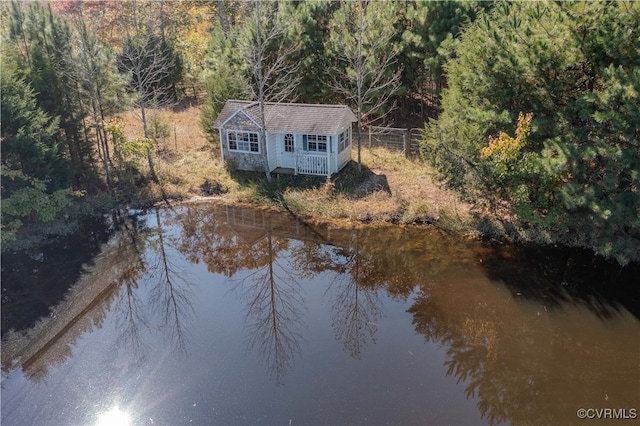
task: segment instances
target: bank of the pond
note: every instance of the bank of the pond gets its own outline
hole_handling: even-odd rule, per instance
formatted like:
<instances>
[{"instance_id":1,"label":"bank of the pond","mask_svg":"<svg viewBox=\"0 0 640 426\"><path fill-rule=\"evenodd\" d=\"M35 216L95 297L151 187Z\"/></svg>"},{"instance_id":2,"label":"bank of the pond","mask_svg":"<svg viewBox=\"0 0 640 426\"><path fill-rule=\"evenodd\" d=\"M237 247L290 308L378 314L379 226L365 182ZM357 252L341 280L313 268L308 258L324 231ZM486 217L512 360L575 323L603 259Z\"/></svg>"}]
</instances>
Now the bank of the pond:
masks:
<instances>
[{"instance_id":1,"label":"bank of the pond","mask_svg":"<svg viewBox=\"0 0 640 426\"><path fill-rule=\"evenodd\" d=\"M392 152L385 149L363 147L361 171L354 161L329 181L322 177L274 175L270 184L263 173L234 172L229 170L221 159L218 144L207 140L200 128L200 107L194 106L176 111L164 110L150 112L174 130L156 142L158 150L154 160L158 183L144 177L149 175L146 158L140 161L136 170L137 176L129 176L121 182L118 190L121 202L148 205L165 200L172 202L210 196L218 197L226 203L267 206L290 210L300 215L332 220L337 219L370 222L419 223L435 223L443 228L474 233L476 220L470 204L459 201L456 194L439 186L435 180L432 169L418 158L407 158L402 152ZM144 130L134 110L120 116L125 124L124 132L128 138L139 137ZM358 157L354 149L352 158Z\"/></svg>"},{"instance_id":2,"label":"bank of the pond","mask_svg":"<svg viewBox=\"0 0 640 426\"><path fill-rule=\"evenodd\" d=\"M549 235L519 226L517 222L500 218L481 205L463 201L453 192L439 185L429 165L416 158L407 158L404 154L380 148L362 149L362 169L354 161L328 181L325 177L281 175L273 175L270 183L262 172L241 172L228 170L220 160L214 148L209 144L202 146L186 146L181 149L161 151L155 158L158 183L146 177L145 163L141 162L137 171L139 177L128 182L120 182L114 191L115 196L87 195L78 200L52 223L25 226L18 235L18 239L3 246L3 251L38 247L58 236L80 231L83 217L107 215L117 209L121 211L151 207L160 204L169 206L195 200L206 200L232 205L277 209L293 214L302 220L343 221L362 223L425 224L458 234L462 238L492 239L506 242L552 244L557 242Z\"/></svg>"},{"instance_id":3,"label":"bank of the pond","mask_svg":"<svg viewBox=\"0 0 640 426\"><path fill-rule=\"evenodd\" d=\"M112 209L143 208L160 203L169 205L204 197L228 204L276 208L293 213L301 218L324 220L344 220L367 223L428 224L460 235L465 238L481 238L522 243L579 245L564 236L553 235L521 224L515 218L498 215L479 200L473 203L460 200L457 194L440 185L431 167L418 158L408 158L402 153L379 148L362 147L362 168L353 162L329 180L322 177L281 175L274 175L270 183L262 172L238 172L229 170L221 159L218 145L207 140L199 127L200 107L190 107L175 111L165 110L149 112L174 130L157 140L154 160L157 182L150 178L146 156L124 170L112 169L115 185L112 196L101 194L87 195L76 202L68 212L63 212L56 221L45 224L26 224L15 242L3 243L2 250L33 247L46 243L51 237L76 232L82 215L109 213ZM126 137L135 138L142 134L141 124L134 111L122 115Z\"/></svg>"}]
</instances>

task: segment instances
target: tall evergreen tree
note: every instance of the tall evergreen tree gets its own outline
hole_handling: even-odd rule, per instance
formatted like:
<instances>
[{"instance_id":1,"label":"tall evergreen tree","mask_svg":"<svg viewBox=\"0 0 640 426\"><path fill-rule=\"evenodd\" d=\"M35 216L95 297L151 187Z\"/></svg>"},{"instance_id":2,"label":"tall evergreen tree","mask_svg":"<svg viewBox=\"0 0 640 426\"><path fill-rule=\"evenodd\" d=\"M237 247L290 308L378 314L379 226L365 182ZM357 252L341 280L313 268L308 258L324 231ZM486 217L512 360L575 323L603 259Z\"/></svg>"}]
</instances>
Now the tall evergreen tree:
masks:
<instances>
[{"instance_id":1,"label":"tall evergreen tree","mask_svg":"<svg viewBox=\"0 0 640 426\"><path fill-rule=\"evenodd\" d=\"M402 84L410 95L417 95L433 106L439 104L439 95L446 82L446 74L443 66L448 56L447 46L453 43L460 35L464 26L475 20L478 12L483 7L487 9L491 7L492 2L460 1L418 1L406 3L402 28L402 50L398 55L404 66Z\"/></svg>"},{"instance_id":2,"label":"tall evergreen tree","mask_svg":"<svg viewBox=\"0 0 640 426\"><path fill-rule=\"evenodd\" d=\"M236 47L240 28L235 26L224 31L222 26L217 26L212 32L208 50L204 60L204 69L201 76L207 94L207 98L202 106L200 124L203 131L213 142L217 137L217 132L211 126L227 100L242 98L249 92L249 83L241 53Z\"/></svg>"},{"instance_id":3,"label":"tall evergreen tree","mask_svg":"<svg viewBox=\"0 0 640 426\"><path fill-rule=\"evenodd\" d=\"M77 84L70 78L71 70L67 66L72 49L71 42L71 30L67 22L52 12L50 5L46 8L37 2L24 3L13 1L8 25L10 30L8 35L9 43L14 46L19 69L22 75L35 92L38 105L52 116L59 118L63 136L67 144L67 152L74 168L74 185L78 186L93 173L92 144L83 133L83 120L86 114L79 97Z\"/></svg>"},{"instance_id":4,"label":"tall evergreen tree","mask_svg":"<svg viewBox=\"0 0 640 426\"><path fill-rule=\"evenodd\" d=\"M7 241L15 238L17 232L24 222L35 221L50 221L70 200L71 192L69 188L71 177L69 162L64 155L63 143L60 137L59 120L50 116L37 105L35 93L18 73L15 66L7 58L3 58L0 76L0 85L2 92L0 99L1 138L2 142L1 159L2 184L1 188L2 206L2 241Z\"/></svg>"},{"instance_id":5,"label":"tall evergreen tree","mask_svg":"<svg viewBox=\"0 0 640 426\"><path fill-rule=\"evenodd\" d=\"M1 101L2 133L2 167L20 171L23 175L31 177L47 183L50 190L66 188L70 185L71 170L69 162L65 155L64 142L61 137L59 123L59 119L52 117L37 105L36 95L24 78L19 76L15 65L4 59L2 65L1 81L2 93Z\"/></svg>"},{"instance_id":6,"label":"tall evergreen tree","mask_svg":"<svg viewBox=\"0 0 640 426\"><path fill-rule=\"evenodd\" d=\"M110 168L110 150L107 141L107 133L104 127L107 117L122 108L124 104L124 81L118 73L113 55L108 47L100 43L98 39L88 26L81 6L75 13L75 31L72 39L73 45L73 54L67 58L68 66L72 71L69 76L78 86L80 96L90 112L92 129L95 133L99 155L108 188L112 189L112 182Z\"/></svg>"},{"instance_id":7,"label":"tall evergreen tree","mask_svg":"<svg viewBox=\"0 0 640 426\"><path fill-rule=\"evenodd\" d=\"M299 72L301 79L296 89L296 97L300 102L309 103L330 103L339 98L327 83L331 78L331 68L327 66L328 60L326 46L330 32L330 20L334 13L340 6L340 2L330 2L319 0L308 0L295 3L295 7L288 10L292 14L290 21L294 23L287 36L291 38L299 39L299 46L292 58L300 64Z\"/></svg>"},{"instance_id":8,"label":"tall evergreen tree","mask_svg":"<svg viewBox=\"0 0 640 426\"><path fill-rule=\"evenodd\" d=\"M505 203L519 219L553 240L591 248L622 263L640 259L640 215L638 132L640 118L637 107L640 84L639 34L640 4L632 2L603 3L499 2L491 13L483 14L467 29L454 49L454 57L447 63L448 87L443 93L443 114L430 122L425 131L425 152L451 185L465 191L474 191L494 201L494 205ZM522 131L523 121L516 118L521 114L533 113L527 137L519 138L516 127ZM502 136L516 133L516 138Z\"/></svg>"}]
</instances>

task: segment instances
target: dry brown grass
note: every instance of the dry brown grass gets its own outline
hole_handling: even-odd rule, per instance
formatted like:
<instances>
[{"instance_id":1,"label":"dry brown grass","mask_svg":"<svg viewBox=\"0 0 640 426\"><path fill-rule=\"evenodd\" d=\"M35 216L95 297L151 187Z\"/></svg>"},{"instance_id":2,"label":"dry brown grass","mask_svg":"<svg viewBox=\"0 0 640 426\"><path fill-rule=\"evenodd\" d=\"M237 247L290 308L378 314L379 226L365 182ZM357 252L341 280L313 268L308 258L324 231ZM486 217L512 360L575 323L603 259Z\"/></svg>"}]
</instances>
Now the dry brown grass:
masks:
<instances>
[{"instance_id":1,"label":"dry brown grass","mask_svg":"<svg viewBox=\"0 0 640 426\"><path fill-rule=\"evenodd\" d=\"M459 201L455 194L435 184L430 167L420 160L407 158L402 153L389 151L383 148L362 149L363 174L346 177L355 180L354 185L346 191L337 191L329 185L318 189L308 190L287 190L284 195L286 203L300 213L332 218L343 218L359 221L389 222L400 223L436 223L445 228L460 231L467 230L472 220L471 206Z\"/></svg>"},{"instance_id":2,"label":"dry brown grass","mask_svg":"<svg viewBox=\"0 0 640 426\"><path fill-rule=\"evenodd\" d=\"M174 110L168 109L156 110L152 109L148 109L146 114L148 118L159 116L162 121L169 126L170 134L166 140L161 141L161 145L165 145L167 149L178 151L199 151L206 147L208 143L201 130L199 125L200 117L200 107L192 106L187 108ZM139 137L143 136L142 122L140 118L139 110L137 109L121 114L121 118L125 121L125 132L128 137Z\"/></svg>"},{"instance_id":3,"label":"dry brown grass","mask_svg":"<svg viewBox=\"0 0 640 426\"><path fill-rule=\"evenodd\" d=\"M380 148L362 150L363 172L358 172L355 163L325 184L294 177L279 179L272 184L267 184L262 173L239 177L230 175L220 160L219 147L207 141L199 126L200 110L196 106L178 111L150 111L150 115L156 114L169 127L170 136L158 143L158 151L155 156L156 171L160 181L159 186L148 180L137 196L144 201L157 201L163 198L184 200L190 198L214 195L228 202L247 202L285 207L302 215L324 218L403 223L436 223L445 228L466 231L472 229L471 206L458 200L455 194L441 187L434 181L432 172L428 165L418 159L410 159L399 153ZM140 137L143 133L139 114L133 111L122 115L126 124L125 131L129 138ZM148 172L146 164L140 163L141 172Z\"/></svg>"},{"instance_id":4,"label":"dry brown grass","mask_svg":"<svg viewBox=\"0 0 640 426\"><path fill-rule=\"evenodd\" d=\"M230 191L237 186L225 170L220 160L219 150L206 139L199 126L200 116L200 109L196 106L176 111L170 110L150 110L146 116L151 117L156 116L169 127L169 136L158 141L157 150L154 156L154 161L157 175L160 182L159 186L149 181L140 194L143 202L156 200L164 198L171 199L184 199L200 196L213 195L216 191L221 192ZM139 112L135 110L121 115L125 123L125 133L128 138L140 137L144 134ZM148 165L143 160L140 164L140 169L143 173L148 171Z\"/></svg>"}]
</instances>

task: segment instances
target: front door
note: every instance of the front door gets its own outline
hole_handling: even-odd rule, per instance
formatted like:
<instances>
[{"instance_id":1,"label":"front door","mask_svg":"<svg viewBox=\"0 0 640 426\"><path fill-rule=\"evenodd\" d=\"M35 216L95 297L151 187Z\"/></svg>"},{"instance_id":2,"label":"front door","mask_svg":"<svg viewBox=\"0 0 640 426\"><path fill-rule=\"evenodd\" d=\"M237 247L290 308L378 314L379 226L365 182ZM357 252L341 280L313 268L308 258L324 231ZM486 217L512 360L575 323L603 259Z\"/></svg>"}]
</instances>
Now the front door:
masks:
<instances>
[{"instance_id":1,"label":"front door","mask_svg":"<svg viewBox=\"0 0 640 426\"><path fill-rule=\"evenodd\" d=\"M282 141L282 149L281 154L282 162L281 167L294 169L296 168L295 147L295 139L294 135L289 133L284 135Z\"/></svg>"}]
</instances>

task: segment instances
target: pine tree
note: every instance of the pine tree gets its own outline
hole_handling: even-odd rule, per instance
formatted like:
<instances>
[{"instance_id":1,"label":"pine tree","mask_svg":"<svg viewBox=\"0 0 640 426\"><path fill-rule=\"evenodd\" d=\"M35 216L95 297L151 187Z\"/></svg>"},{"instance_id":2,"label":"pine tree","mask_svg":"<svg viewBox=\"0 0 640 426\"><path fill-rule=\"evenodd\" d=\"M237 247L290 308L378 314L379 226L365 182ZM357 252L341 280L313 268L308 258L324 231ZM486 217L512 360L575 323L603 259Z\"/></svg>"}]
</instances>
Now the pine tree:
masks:
<instances>
[{"instance_id":1,"label":"pine tree","mask_svg":"<svg viewBox=\"0 0 640 426\"><path fill-rule=\"evenodd\" d=\"M1 80L2 94L1 100L2 132L2 166L12 170L18 170L23 174L47 183L50 190L65 188L70 185L71 170L69 162L65 157L64 143L60 136L59 119L51 116L38 106L35 93L23 77L19 77L15 65L4 59L2 66Z\"/></svg>"},{"instance_id":2,"label":"pine tree","mask_svg":"<svg viewBox=\"0 0 640 426\"><path fill-rule=\"evenodd\" d=\"M403 25L402 40L402 50L399 54L404 68L402 83L408 93L418 94L433 106L439 104L439 95L446 82L446 74L444 68L444 64L450 53L449 48L460 35L464 27L474 21L481 8L490 9L492 2L458 1L449 1L443 2L433 1L407 2Z\"/></svg>"},{"instance_id":3,"label":"pine tree","mask_svg":"<svg viewBox=\"0 0 640 426\"><path fill-rule=\"evenodd\" d=\"M74 170L74 185L77 187L93 174L92 144L83 133L83 121L87 113L83 107L76 84L70 77L72 70L67 67L68 61L72 51L71 40L71 30L67 22L53 13L50 6L46 8L37 2L21 3L13 0L8 25L10 30L8 39L10 44L15 47L14 51L20 74L34 91L39 106L50 115L59 118L63 137L67 144L66 148Z\"/></svg>"},{"instance_id":4,"label":"pine tree","mask_svg":"<svg viewBox=\"0 0 640 426\"><path fill-rule=\"evenodd\" d=\"M225 34L221 26L217 26L212 32L210 43L204 62L204 69L201 76L207 95L206 99L201 109L200 125L203 131L207 135L209 140L213 141L217 139L218 132L210 127L228 99L241 99L249 90L248 86L249 82L240 52L236 47L239 30L238 27L229 28Z\"/></svg>"},{"instance_id":5,"label":"pine tree","mask_svg":"<svg viewBox=\"0 0 640 426\"><path fill-rule=\"evenodd\" d=\"M312 0L295 3L295 8L290 8L286 11L292 15L288 20L294 23L286 37L299 39L299 47L293 55L293 60L299 62L299 72L301 79L296 89L296 98L302 103L332 103L337 98L331 86L326 83L331 80L330 67L327 67L328 58L326 47L330 32L330 22L333 15L340 6L340 2L328 2L320 0Z\"/></svg>"},{"instance_id":6,"label":"pine tree","mask_svg":"<svg viewBox=\"0 0 640 426\"><path fill-rule=\"evenodd\" d=\"M19 77L15 65L3 57L1 80L2 95L0 109L2 147L1 156L2 180L2 240L7 241L16 238L16 233L25 222L34 221L50 221L68 204L72 193L69 187L71 176L69 163L64 154L63 143L60 137L59 120L50 116L37 105L35 94L23 78Z\"/></svg>"},{"instance_id":7,"label":"pine tree","mask_svg":"<svg viewBox=\"0 0 640 426\"><path fill-rule=\"evenodd\" d=\"M73 71L68 75L78 86L79 95L89 111L92 129L87 130L95 133L99 157L101 161L106 180L107 188L112 189L112 182L110 168L110 152L104 125L107 117L122 108L124 96L124 81L118 73L113 56L107 46L102 45L88 26L81 6L79 7L74 20L75 30L72 40L74 53L66 58L68 67Z\"/></svg>"},{"instance_id":8,"label":"pine tree","mask_svg":"<svg viewBox=\"0 0 640 426\"><path fill-rule=\"evenodd\" d=\"M442 100L443 114L436 120L430 121L425 130L424 152L449 184L470 195L501 199L522 222L557 241L590 248L623 264L640 258L639 183L638 129L640 125L638 106L640 60L636 53L640 47L640 4L633 2L601 3L501 2L495 4L491 13L484 13L465 31L445 67L449 78ZM533 113L531 132L509 173L501 173L494 156L484 155L501 132L514 133L519 113Z\"/></svg>"}]
</instances>

